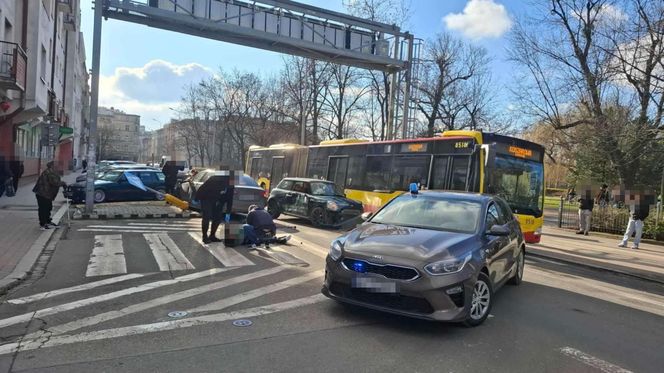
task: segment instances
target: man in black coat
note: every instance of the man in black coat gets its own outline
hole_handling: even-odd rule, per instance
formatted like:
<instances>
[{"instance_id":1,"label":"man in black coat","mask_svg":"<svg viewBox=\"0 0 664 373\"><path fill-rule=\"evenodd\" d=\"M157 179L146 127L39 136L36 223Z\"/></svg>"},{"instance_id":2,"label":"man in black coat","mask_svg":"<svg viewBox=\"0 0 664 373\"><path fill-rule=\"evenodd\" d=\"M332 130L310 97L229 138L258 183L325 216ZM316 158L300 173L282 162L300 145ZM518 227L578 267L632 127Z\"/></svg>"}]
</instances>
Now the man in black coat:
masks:
<instances>
[{"instance_id":1,"label":"man in black coat","mask_svg":"<svg viewBox=\"0 0 664 373\"><path fill-rule=\"evenodd\" d=\"M9 163L9 169L13 176L13 186L15 191L19 190L18 189L19 180L22 176L24 173L24 167L23 162L18 159L18 157L12 157L12 158Z\"/></svg>"},{"instance_id":2,"label":"man in black coat","mask_svg":"<svg viewBox=\"0 0 664 373\"><path fill-rule=\"evenodd\" d=\"M177 179L178 169L174 161L167 161L162 168L162 172L165 176L165 185L166 193L173 194L175 190L175 186Z\"/></svg>"},{"instance_id":3,"label":"man in black coat","mask_svg":"<svg viewBox=\"0 0 664 373\"><path fill-rule=\"evenodd\" d=\"M230 219L230 214L232 210L232 201L234 190L233 179L228 171L223 171L218 175L212 175L196 192L195 198L200 201L202 218L202 231L203 241L206 245L212 242L220 242L221 240L216 237L216 233L221 222L224 218L224 213L228 222Z\"/></svg>"}]
</instances>

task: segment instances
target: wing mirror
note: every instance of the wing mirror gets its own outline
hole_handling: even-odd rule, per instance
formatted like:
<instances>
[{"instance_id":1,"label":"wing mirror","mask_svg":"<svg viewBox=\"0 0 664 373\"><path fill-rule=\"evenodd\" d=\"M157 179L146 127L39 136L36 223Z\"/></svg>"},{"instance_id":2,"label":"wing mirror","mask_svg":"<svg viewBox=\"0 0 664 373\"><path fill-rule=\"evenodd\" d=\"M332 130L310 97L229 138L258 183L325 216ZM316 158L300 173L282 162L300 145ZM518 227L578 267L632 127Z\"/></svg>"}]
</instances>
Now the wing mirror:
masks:
<instances>
[{"instance_id":1,"label":"wing mirror","mask_svg":"<svg viewBox=\"0 0 664 373\"><path fill-rule=\"evenodd\" d=\"M510 230L507 226L503 225L493 225L487 233L488 235L497 236L507 236L510 234Z\"/></svg>"},{"instance_id":2,"label":"wing mirror","mask_svg":"<svg viewBox=\"0 0 664 373\"><path fill-rule=\"evenodd\" d=\"M361 218L363 221L367 221L368 220L373 216L373 212L366 212L362 214L361 213Z\"/></svg>"}]
</instances>

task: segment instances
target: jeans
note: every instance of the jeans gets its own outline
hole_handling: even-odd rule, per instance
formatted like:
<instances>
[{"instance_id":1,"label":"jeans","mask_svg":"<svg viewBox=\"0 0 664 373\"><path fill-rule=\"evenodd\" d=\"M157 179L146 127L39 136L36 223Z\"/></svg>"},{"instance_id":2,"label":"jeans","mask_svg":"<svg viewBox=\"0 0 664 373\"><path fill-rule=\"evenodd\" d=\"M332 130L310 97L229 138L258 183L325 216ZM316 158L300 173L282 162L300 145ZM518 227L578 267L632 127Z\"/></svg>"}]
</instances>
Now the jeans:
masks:
<instances>
[{"instance_id":1,"label":"jeans","mask_svg":"<svg viewBox=\"0 0 664 373\"><path fill-rule=\"evenodd\" d=\"M244 236L244 244L248 244L250 245L255 244L259 244L260 242L258 235L257 235L253 226L248 224L244 224L243 226Z\"/></svg>"},{"instance_id":2,"label":"jeans","mask_svg":"<svg viewBox=\"0 0 664 373\"><path fill-rule=\"evenodd\" d=\"M591 221L592 211L590 210L579 210L579 231L581 231L585 233L588 233L590 229L591 225Z\"/></svg>"},{"instance_id":3,"label":"jeans","mask_svg":"<svg viewBox=\"0 0 664 373\"><path fill-rule=\"evenodd\" d=\"M50 199L46 198L36 195L38 205L38 209L39 223L41 227L51 222L51 217L50 217L52 209L52 202Z\"/></svg>"},{"instance_id":4,"label":"jeans","mask_svg":"<svg viewBox=\"0 0 664 373\"><path fill-rule=\"evenodd\" d=\"M622 240L621 245L626 245L629 239L633 233L635 234L633 246L638 247L640 243L641 238L643 231L644 222L641 220L636 220L630 217L627 228Z\"/></svg>"}]
</instances>

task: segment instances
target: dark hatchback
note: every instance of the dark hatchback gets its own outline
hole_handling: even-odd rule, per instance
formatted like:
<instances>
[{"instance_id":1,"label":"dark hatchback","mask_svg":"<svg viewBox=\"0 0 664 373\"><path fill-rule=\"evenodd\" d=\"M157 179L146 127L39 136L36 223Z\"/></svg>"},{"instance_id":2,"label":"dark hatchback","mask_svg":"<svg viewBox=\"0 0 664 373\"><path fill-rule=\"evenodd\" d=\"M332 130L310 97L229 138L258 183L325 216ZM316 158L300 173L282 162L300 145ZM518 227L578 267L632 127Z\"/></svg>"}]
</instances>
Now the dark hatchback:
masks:
<instances>
[{"instance_id":1,"label":"dark hatchback","mask_svg":"<svg viewBox=\"0 0 664 373\"><path fill-rule=\"evenodd\" d=\"M161 192L165 192L165 177L163 173L157 170L141 169L136 170L111 170L105 173L94 181L94 203L100 203L110 201L129 201L158 200L162 199L152 192L144 191L133 186L128 182L125 173L131 173L137 175L146 186L153 189ZM71 185L66 188L64 193L65 197L71 199L73 203L81 203L85 201L86 183L84 180Z\"/></svg>"},{"instance_id":2,"label":"dark hatchback","mask_svg":"<svg viewBox=\"0 0 664 373\"><path fill-rule=\"evenodd\" d=\"M246 214L250 205L257 205L263 207L266 205L265 191L249 176L244 174L238 176L238 181L234 188L234 193L232 211L234 213ZM221 176L223 172L210 169L198 170L196 175L188 178L182 182L177 186L176 195L181 199L189 202L191 208L195 210L200 210L200 201L195 199L196 192L206 181L215 176Z\"/></svg>"},{"instance_id":3,"label":"dark hatchback","mask_svg":"<svg viewBox=\"0 0 664 373\"><path fill-rule=\"evenodd\" d=\"M271 192L268 201L268 211L275 219L282 214L309 219L314 226L337 226L349 220L356 218L362 214L363 207L360 202L346 198L343 192L333 182L306 178L284 178Z\"/></svg>"},{"instance_id":4,"label":"dark hatchback","mask_svg":"<svg viewBox=\"0 0 664 373\"><path fill-rule=\"evenodd\" d=\"M437 192L423 192L419 194L404 194L393 199L362 225L332 242L326 261L325 283L322 292L333 299L382 311L431 320L463 322L470 326L479 325L487 318L494 300L494 292L505 283L520 284L523 275L525 248L523 236L518 222L505 201L498 197L467 193Z\"/></svg>"}]
</instances>

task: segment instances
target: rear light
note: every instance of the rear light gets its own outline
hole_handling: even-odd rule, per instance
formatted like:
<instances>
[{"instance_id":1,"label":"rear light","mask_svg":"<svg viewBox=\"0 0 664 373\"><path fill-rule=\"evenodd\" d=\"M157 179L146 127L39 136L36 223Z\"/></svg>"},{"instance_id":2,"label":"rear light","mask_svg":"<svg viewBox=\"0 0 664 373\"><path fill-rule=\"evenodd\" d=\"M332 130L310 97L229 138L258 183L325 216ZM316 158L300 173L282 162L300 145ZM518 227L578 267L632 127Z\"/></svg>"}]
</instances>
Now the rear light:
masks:
<instances>
[{"instance_id":1,"label":"rear light","mask_svg":"<svg viewBox=\"0 0 664 373\"><path fill-rule=\"evenodd\" d=\"M263 195L266 199L267 198L269 197L269 193L266 189L263 193Z\"/></svg>"}]
</instances>

